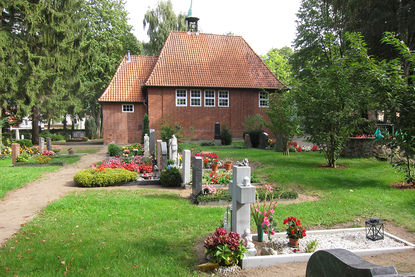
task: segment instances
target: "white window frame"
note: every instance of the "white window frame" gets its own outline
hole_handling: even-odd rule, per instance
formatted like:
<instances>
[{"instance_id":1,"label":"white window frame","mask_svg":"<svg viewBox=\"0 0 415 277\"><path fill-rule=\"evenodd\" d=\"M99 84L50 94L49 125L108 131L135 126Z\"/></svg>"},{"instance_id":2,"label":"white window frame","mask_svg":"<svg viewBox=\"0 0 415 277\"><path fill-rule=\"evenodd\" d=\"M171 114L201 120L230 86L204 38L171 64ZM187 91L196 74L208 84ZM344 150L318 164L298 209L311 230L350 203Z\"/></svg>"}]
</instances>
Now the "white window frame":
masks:
<instances>
[{"instance_id":1,"label":"white window frame","mask_svg":"<svg viewBox=\"0 0 415 277\"><path fill-rule=\"evenodd\" d=\"M218 107L229 107L230 102L229 99L229 91L227 90L218 90ZM220 100L227 100L227 105L223 105ZM226 92L227 94L227 96L225 97L221 96L221 92Z\"/></svg>"},{"instance_id":2,"label":"white window frame","mask_svg":"<svg viewBox=\"0 0 415 277\"><path fill-rule=\"evenodd\" d=\"M195 107L201 107L202 105L202 95L201 90L196 89L192 89L191 91L190 89L190 106ZM193 100L199 100L199 104L197 105L193 104L192 101ZM198 96L193 96L192 93L196 93L194 92L198 93Z\"/></svg>"},{"instance_id":3,"label":"white window frame","mask_svg":"<svg viewBox=\"0 0 415 277\"><path fill-rule=\"evenodd\" d=\"M176 89L175 96L176 96L175 99L176 106L181 107L186 107L187 105L187 90L185 89ZM178 96L179 91L180 92L185 92L185 96ZM184 100L184 104L178 104L178 100Z\"/></svg>"},{"instance_id":4,"label":"white window frame","mask_svg":"<svg viewBox=\"0 0 415 277\"><path fill-rule=\"evenodd\" d=\"M204 106L207 107L215 107L216 105L216 91L214 90L205 90L204 93ZM213 100L213 105L208 105L206 101L207 100ZM213 96L207 96L207 92L213 92Z\"/></svg>"},{"instance_id":5,"label":"white window frame","mask_svg":"<svg viewBox=\"0 0 415 277\"><path fill-rule=\"evenodd\" d=\"M269 106L269 97L270 93L266 91L260 91L258 94L258 104L260 108L268 108Z\"/></svg>"},{"instance_id":6,"label":"white window frame","mask_svg":"<svg viewBox=\"0 0 415 277\"><path fill-rule=\"evenodd\" d=\"M125 113L134 113L134 104L122 104L122 112Z\"/></svg>"}]
</instances>

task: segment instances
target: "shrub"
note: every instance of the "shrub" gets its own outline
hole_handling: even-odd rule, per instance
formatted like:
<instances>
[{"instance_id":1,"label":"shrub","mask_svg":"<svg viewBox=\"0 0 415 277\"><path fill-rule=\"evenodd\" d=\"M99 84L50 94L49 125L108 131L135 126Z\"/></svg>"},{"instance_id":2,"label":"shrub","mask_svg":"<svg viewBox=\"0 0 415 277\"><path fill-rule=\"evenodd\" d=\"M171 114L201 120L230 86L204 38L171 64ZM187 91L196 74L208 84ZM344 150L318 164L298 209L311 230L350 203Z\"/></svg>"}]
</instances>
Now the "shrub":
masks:
<instances>
[{"instance_id":1,"label":"shrub","mask_svg":"<svg viewBox=\"0 0 415 277\"><path fill-rule=\"evenodd\" d=\"M78 185L85 187L103 187L125 183L136 180L138 174L135 172L129 171L125 169L119 168L91 168L93 169L88 169L80 171L74 176L74 182Z\"/></svg>"},{"instance_id":2,"label":"shrub","mask_svg":"<svg viewBox=\"0 0 415 277\"><path fill-rule=\"evenodd\" d=\"M251 144L253 148L257 148L259 144L259 142L260 134L264 131L261 129L257 129L259 130L253 130L245 132L244 132L243 136L245 136L245 134L249 134L251 142Z\"/></svg>"},{"instance_id":3,"label":"shrub","mask_svg":"<svg viewBox=\"0 0 415 277\"><path fill-rule=\"evenodd\" d=\"M91 118L86 119L85 124L85 131L86 135L89 139L93 139L95 137L96 129L96 123L94 118L90 117Z\"/></svg>"},{"instance_id":4,"label":"shrub","mask_svg":"<svg viewBox=\"0 0 415 277\"><path fill-rule=\"evenodd\" d=\"M211 141L209 142L202 142L201 141L200 146L215 146L215 142Z\"/></svg>"},{"instance_id":5,"label":"shrub","mask_svg":"<svg viewBox=\"0 0 415 277\"><path fill-rule=\"evenodd\" d=\"M112 143L108 145L108 151L110 156L120 156L122 153L122 148L121 148L117 145Z\"/></svg>"},{"instance_id":6,"label":"shrub","mask_svg":"<svg viewBox=\"0 0 415 277\"><path fill-rule=\"evenodd\" d=\"M141 139L141 143L144 143L144 136L145 134L150 135L149 130L149 118L147 113L145 113L143 119L143 129Z\"/></svg>"},{"instance_id":7,"label":"shrub","mask_svg":"<svg viewBox=\"0 0 415 277\"><path fill-rule=\"evenodd\" d=\"M20 144L20 147L29 147L29 148L33 146L33 145L32 141L27 139L22 139L24 140L17 140L13 141L13 143L17 143Z\"/></svg>"},{"instance_id":8,"label":"shrub","mask_svg":"<svg viewBox=\"0 0 415 277\"><path fill-rule=\"evenodd\" d=\"M20 154L17 158L17 162L27 162L30 157L31 156L27 153L24 153Z\"/></svg>"},{"instance_id":9,"label":"shrub","mask_svg":"<svg viewBox=\"0 0 415 277\"><path fill-rule=\"evenodd\" d=\"M232 132L231 134L230 129L225 126L223 126L223 127L220 134L221 140L222 145L230 145L232 142Z\"/></svg>"},{"instance_id":10,"label":"shrub","mask_svg":"<svg viewBox=\"0 0 415 277\"><path fill-rule=\"evenodd\" d=\"M40 134L41 137L50 137L52 141L58 141L65 140L65 135L62 133L52 133L46 130L47 131L42 131Z\"/></svg>"},{"instance_id":11,"label":"shrub","mask_svg":"<svg viewBox=\"0 0 415 277\"><path fill-rule=\"evenodd\" d=\"M160 182L162 186L167 187L180 187L182 182L182 179L180 171L175 167L173 167L169 166L161 172L160 177Z\"/></svg>"}]
</instances>

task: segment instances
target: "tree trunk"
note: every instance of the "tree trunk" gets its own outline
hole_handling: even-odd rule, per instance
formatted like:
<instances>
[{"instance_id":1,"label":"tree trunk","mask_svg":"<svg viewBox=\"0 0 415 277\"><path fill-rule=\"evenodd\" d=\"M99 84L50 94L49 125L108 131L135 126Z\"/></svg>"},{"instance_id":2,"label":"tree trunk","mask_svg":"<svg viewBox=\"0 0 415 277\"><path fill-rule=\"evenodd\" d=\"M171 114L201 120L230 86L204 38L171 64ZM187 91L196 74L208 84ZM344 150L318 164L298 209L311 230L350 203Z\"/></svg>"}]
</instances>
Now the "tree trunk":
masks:
<instances>
[{"instance_id":1,"label":"tree trunk","mask_svg":"<svg viewBox=\"0 0 415 277\"><path fill-rule=\"evenodd\" d=\"M71 126L72 131L76 130L75 129L75 117L73 116L71 116L72 125Z\"/></svg>"},{"instance_id":2,"label":"tree trunk","mask_svg":"<svg viewBox=\"0 0 415 277\"><path fill-rule=\"evenodd\" d=\"M67 129L67 123L66 118L67 114L65 112L64 117L64 118L62 122L63 124L63 130L66 131Z\"/></svg>"},{"instance_id":3,"label":"tree trunk","mask_svg":"<svg viewBox=\"0 0 415 277\"><path fill-rule=\"evenodd\" d=\"M36 107L38 106L34 106L32 110L32 142L35 146L36 145L39 143L39 109Z\"/></svg>"},{"instance_id":4,"label":"tree trunk","mask_svg":"<svg viewBox=\"0 0 415 277\"><path fill-rule=\"evenodd\" d=\"M2 132L3 126L3 124L2 119L3 121L2 112L2 108L0 105L0 151L3 146L2 139L3 139L2 135L3 136ZM0 18L1 20L1 16L0 14Z\"/></svg>"},{"instance_id":5,"label":"tree trunk","mask_svg":"<svg viewBox=\"0 0 415 277\"><path fill-rule=\"evenodd\" d=\"M51 125L51 120L49 117L48 122L48 126L47 127L48 131L50 131Z\"/></svg>"},{"instance_id":6,"label":"tree trunk","mask_svg":"<svg viewBox=\"0 0 415 277\"><path fill-rule=\"evenodd\" d=\"M102 133L101 131L102 129L101 110L96 114L96 118L95 116L94 118L96 122L96 138L100 138L102 137Z\"/></svg>"}]
</instances>

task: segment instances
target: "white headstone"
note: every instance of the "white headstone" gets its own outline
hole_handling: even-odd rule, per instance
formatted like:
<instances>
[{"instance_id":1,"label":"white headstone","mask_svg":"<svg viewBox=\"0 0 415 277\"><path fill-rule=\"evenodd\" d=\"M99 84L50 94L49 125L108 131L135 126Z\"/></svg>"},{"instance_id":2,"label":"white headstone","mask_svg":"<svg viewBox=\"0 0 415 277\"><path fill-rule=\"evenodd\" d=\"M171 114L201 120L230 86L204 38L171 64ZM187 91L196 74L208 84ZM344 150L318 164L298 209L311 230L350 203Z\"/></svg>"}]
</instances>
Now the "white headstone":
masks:
<instances>
[{"instance_id":1,"label":"white headstone","mask_svg":"<svg viewBox=\"0 0 415 277\"><path fill-rule=\"evenodd\" d=\"M44 152L45 148L45 142L43 137L39 137L39 152L40 154Z\"/></svg>"},{"instance_id":2,"label":"white headstone","mask_svg":"<svg viewBox=\"0 0 415 277\"><path fill-rule=\"evenodd\" d=\"M149 137L146 133L144 136L144 155L145 157L149 157L150 156L149 141Z\"/></svg>"},{"instance_id":3,"label":"white headstone","mask_svg":"<svg viewBox=\"0 0 415 277\"><path fill-rule=\"evenodd\" d=\"M171 159L172 159L172 153L171 144L171 140L170 138L167 144L168 150L168 158Z\"/></svg>"},{"instance_id":4,"label":"white headstone","mask_svg":"<svg viewBox=\"0 0 415 277\"><path fill-rule=\"evenodd\" d=\"M174 161L174 166L178 167L178 145L177 138L173 134L171 141L171 154L170 159Z\"/></svg>"},{"instance_id":5,"label":"white headstone","mask_svg":"<svg viewBox=\"0 0 415 277\"><path fill-rule=\"evenodd\" d=\"M189 150L183 150L182 155L182 180L185 185L190 183L190 173L191 155L191 151Z\"/></svg>"},{"instance_id":6,"label":"white headstone","mask_svg":"<svg viewBox=\"0 0 415 277\"><path fill-rule=\"evenodd\" d=\"M17 129L19 128L15 129L15 139L18 140L20 139L19 129Z\"/></svg>"}]
</instances>

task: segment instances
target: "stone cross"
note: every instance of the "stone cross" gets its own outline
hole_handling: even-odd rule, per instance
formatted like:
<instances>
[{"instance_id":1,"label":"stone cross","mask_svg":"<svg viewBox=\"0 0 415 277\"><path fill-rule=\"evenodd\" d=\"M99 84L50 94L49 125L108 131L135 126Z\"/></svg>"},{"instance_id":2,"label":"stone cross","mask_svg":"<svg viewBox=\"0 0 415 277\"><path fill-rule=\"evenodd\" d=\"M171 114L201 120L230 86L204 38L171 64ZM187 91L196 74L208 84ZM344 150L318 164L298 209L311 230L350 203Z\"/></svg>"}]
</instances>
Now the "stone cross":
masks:
<instances>
[{"instance_id":1,"label":"stone cross","mask_svg":"<svg viewBox=\"0 0 415 277\"><path fill-rule=\"evenodd\" d=\"M150 140L149 143L149 147L150 155L154 157L155 157L155 142L156 144L155 135L155 131L154 129L150 129L149 132L149 136Z\"/></svg>"},{"instance_id":2,"label":"stone cross","mask_svg":"<svg viewBox=\"0 0 415 277\"><path fill-rule=\"evenodd\" d=\"M190 182L190 171L191 155L191 151L189 150L183 150L182 155L182 180L184 185L189 184Z\"/></svg>"},{"instance_id":3,"label":"stone cross","mask_svg":"<svg viewBox=\"0 0 415 277\"><path fill-rule=\"evenodd\" d=\"M167 146L166 142L162 142L161 145L161 169L165 169L163 168L167 167Z\"/></svg>"},{"instance_id":4,"label":"stone cross","mask_svg":"<svg viewBox=\"0 0 415 277\"><path fill-rule=\"evenodd\" d=\"M157 140L157 151L156 155L157 165L160 170L161 170L162 166L162 157L161 146L162 140Z\"/></svg>"},{"instance_id":5,"label":"stone cross","mask_svg":"<svg viewBox=\"0 0 415 277\"><path fill-rule=\"evenodd\" d=\"M15 128L15 139L18 140L20 139L19 131L18 127L16 130Z\"/></svg>"},{"instance_id":6,"label":"stone cross","mask_svg":"<svg viewBox=\"0 0 415 277\"><path fill-rule=\"evenodd\" d=\"M192 157L192 193L193 197L196 197L202 190L202 185L203 161L202 157Z\"/></svg>"},{"instance_id":7,"label":"stone cross","mask_svg":"<svg viewBox=\"0 0 415 277\"><path fill-rule=\"evenodd\" d=\"M255 202L255 186L252 186L250 182L251 170L250 166L244 166L235 165L233 168L233 179L230 183L230 189L232 200L232 231L236 232L242 236L246 228L250 228L250 204Z\"/></svg>"},{"instance_id":8,"label":"stone cross","mask_svg":"<svg viewBox=\"0 0 415 277\"><path fill-rule=\"evenodd\" d=\"M39 153L42 154L44 152L45 148L45 142L43 137L39 137Z\"/></svg>"},{"instance_id":9,"label":"stone cross","mask_svg":"<svg viewBox=\"0 0 415 277\"><path fill-rule=\"evenodd\" d=\"M178 162L178 145L177 138L173 134L171 141L171 154L170 159L174 161L174 166L178 167L179 163Z\"/></svg>"},{"instance_id":10,"label":"stone cross","mask_svg":"<svg viewBox=\"0 0 415 277\"><path fill-rule=\"evenodd\" d=\"M17 158L20 154L20 144L16 143L12 143L12 162L14 165L17 161Z\"/></svg>"},{"instance_id":11,"label":"stone cross","mask_svg":"<svg viewBox=\"0 0 415 277\"><path fill-rule=\"evenodd\" d=\"M244 137L244 143L245 147L251 148L252 146L250 136L249 134L245 134Z\"/></svg>"},{"instance_id":12,"label":"stone cross","mask_svg":"<svg viewBox=\"0 0 415 277\"><path fill-rule=\"evenodd\" d=\"M51 138L49 137L46 138L46 143L47 149L48 151L52 151L52 145Z\"/></svg>"},{"instance_id":13,"label":"stone cross","mask_svg":"<svg viewBox=\"0 0 415 277\"><path fill-rule=\"evenodd\" d=\"M149 141L149 137L146 133L144 136L144 157L148 157L150 156Z\"/></svg>"}]
</instances>

